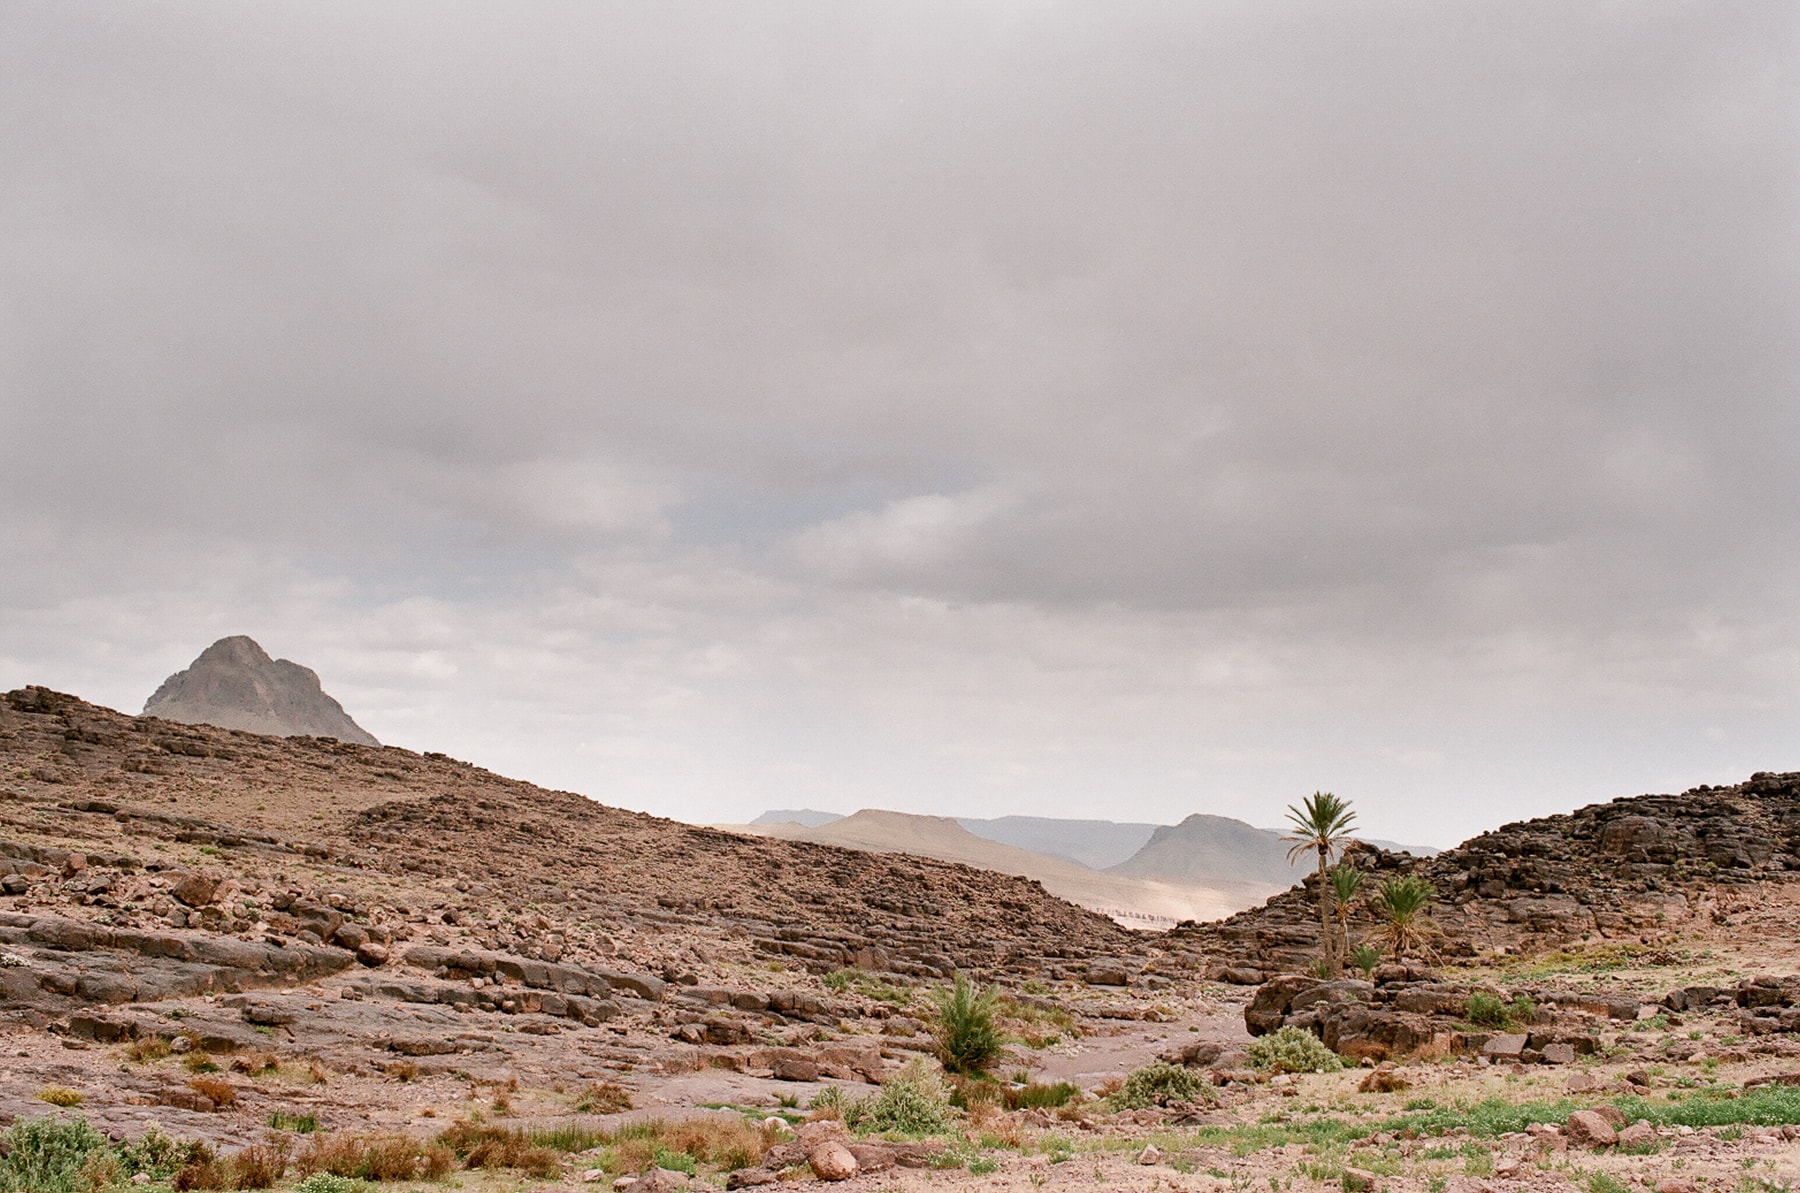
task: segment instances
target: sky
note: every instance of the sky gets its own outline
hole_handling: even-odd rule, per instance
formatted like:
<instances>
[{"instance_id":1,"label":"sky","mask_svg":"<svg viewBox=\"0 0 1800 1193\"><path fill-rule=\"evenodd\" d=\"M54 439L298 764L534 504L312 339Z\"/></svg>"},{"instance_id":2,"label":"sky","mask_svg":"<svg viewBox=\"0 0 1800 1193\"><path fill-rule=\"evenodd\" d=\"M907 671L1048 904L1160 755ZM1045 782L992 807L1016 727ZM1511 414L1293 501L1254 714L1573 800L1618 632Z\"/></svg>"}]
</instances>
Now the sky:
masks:
<instances>
[{"instance_id":1,"label":"sky","mask_svg":"<svg viewBox=\"0 0 1800 1193\"><path fill-rule=\"evenodd\" d=\"M743 821L772 806L1171 821L1201 811L1268 823L1316 788L1350 799L1377 836L1445 846L1506 820L1800 766L1800 8L1790 3L1190 3L124 4L9 1L0 19L0 689L38 682L129 712L215 638L242 633L303 664L380 740L691 821Z\"/></svg>"}]
</instances>

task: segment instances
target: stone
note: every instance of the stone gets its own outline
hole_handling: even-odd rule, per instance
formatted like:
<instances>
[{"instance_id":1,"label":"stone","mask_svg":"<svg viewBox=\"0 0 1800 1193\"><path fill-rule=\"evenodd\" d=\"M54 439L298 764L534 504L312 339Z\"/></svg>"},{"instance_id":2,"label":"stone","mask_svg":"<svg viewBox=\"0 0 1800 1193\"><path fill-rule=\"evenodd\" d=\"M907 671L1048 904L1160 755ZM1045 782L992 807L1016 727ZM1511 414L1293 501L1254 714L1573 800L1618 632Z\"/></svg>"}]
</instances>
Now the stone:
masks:
<instances>
[{"instance_id":1,"label":"stone","mask_svg":"<svg viewBox=\"0 0 1800 1193\"><path fill-rule=\"evenodd\" d=\"M852 1141L847 1145L857 1164L858 1172L869 1173L885 1171L895 1168L898 1162L895 1145L880 1141L870 1140L868 1141Z\"/></svg>"},{"instance_id":2,"label":"stone","mask_svg":"<svg viewBox=\"0 0 1800 1193\"><path fill-rule=\"evenodd\" d=\"M176 883L170 890L170 896L190 907L200 907L210 904L216 895L220 884L218 879L198 874L189 874Z\"/></svg>"},{"instance_id":3,"label":"stone","mask_svg":"<svg viewBox=\"0 0 1800 1193\"><path fill-rule=\"evenodd\" d=\"M798 1082L817 1082L820 1077L819 1065L809 1060L792 1056L781 1056L776 1058L772 1066L772 1073L775 1080Z\"/></svg>"},{"instance_id":4,"label":"stone","mask_svg":"<svg viewBox=\"0 0 1800 1193\"><path fill-rule=\"evenodd\" d=\"M1524 1033L1507 1033L1492 1037L1482 1046L1482 1055L1495 1060L1517 1060L1526 1047L1528 1035Z\"/></svg>"},{"instance_id":5,"label":"stone","mask_svg":"<svg viewBox=\"0 0 1800 1193\"><path fill-rule=\"evenodd\" d=\"M654 1166L649 1168L634 1182L629 1187L632 1193L677 1193L688 1188L688 1179L685 1173Z\"/></svg>"},{"instance_id":6,"label":"stone","mask_svg":"<svg viewBox=\"0 0 1800 1193\"><path fill-rule=\"evenodd\" d=\"M1138 1154L1137 1163L1144 1166L1153 1166L1162 1163L1164 1157L1162 1151L1153 1144L1149 1144Z\"/></svg>"},{"instance_id":7,"label":"stone","mask_svg":"<svg viewBox=\"0 0 1800 1193\"><path fill-rule=\"evenodd\" d=\"M777 1183L781 1180L779 1172L760 1167L735 1170L727 1174L725 1188L729 1190L748 1188Z\"/></svg>"},{"instance_id":8,"label":"stone","mask_svg":"<svg viewBox=\"0 0 1800 1193\"><path fill-rule=\"evenodd\" d=\"M1567 1137L1572 1143L1589 1147L1606 1147L1615 1145L1618 1140L1618 1135L1613 1125L1601 1114L1593 1110L1580 1110L1571 1114L1565 1126Z\"/></svg>"},{"instance_id":9,"label":"stone","mask_svg":"<svg viewBox=\"0 0 1800 1193\"><path fill-rule=\"evenodd\" d=\"M1658 1141L1658 1133L1655 1127L1645 1120L1640 1120L1617 1132L1617 1146L1629 1150L1647 1150Z\"/></svg>"},{"instance_id":10,"label":"stone","mask_svg":"<svg viewBox=\"0 0 1800 1193\"><path fill-rule=\"evenodd\" d=\"M1596 1092L1605 1088L1606 1083L1604 1079L1591 1073L1576 1073L1570 1075L1566 1083L1566 1090L1572 1094Z\"/></svg>"},{"instance_id":11,"label":"stone","mask_svg":"<svg viewBox=\"0 0 1800 1193\"><path fill-rule=\"evenodd\" d=\"M829 1138L807 1152L808 1164L819 1179L829 1182L846 1181L857 1174L858 1162L853 1152L845 1144Z\"/></svg>"},{"instance_id":12,"label":"stone","mask_svg":"<svg viewBox=\"0 0 1800 1193\"><path fill-rule=\"evenodd\" d=\"M1576 1057L1575 1049L1571 1044L1559 1042L1546 1045L1542 1051L1542 1063L1560 1065L1573 1063Z\"/></svg>"},{"instance_id":13,"label":"stone","mask_svg":"<svg viewBox=\"0 0 1800 1193\"><path fill-rule=\"evenodd\" d=\"M1220 971L1219 980L1227 984L1242 985L1258 985L1264 981L1265 976L1262 970L1250 967L1240 966L1227 966Z\"/></svg>"}]
</instances>

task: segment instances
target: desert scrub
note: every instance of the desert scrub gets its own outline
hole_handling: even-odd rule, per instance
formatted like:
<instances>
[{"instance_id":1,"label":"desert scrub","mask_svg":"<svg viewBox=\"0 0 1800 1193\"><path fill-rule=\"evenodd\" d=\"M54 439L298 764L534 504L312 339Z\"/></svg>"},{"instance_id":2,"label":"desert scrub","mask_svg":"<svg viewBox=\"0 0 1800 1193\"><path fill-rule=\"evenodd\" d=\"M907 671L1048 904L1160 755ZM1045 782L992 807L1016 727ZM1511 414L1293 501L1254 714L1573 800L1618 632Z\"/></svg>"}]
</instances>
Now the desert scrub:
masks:
<instances>
[{"instance_id":1,"label":"desert scrub","mask_svg":"<svg viewBox=\"0 0 1800 1193\"><path fill-rule=\"evenodd\" d=\"M1481 991L1471 994L1465 1018L1473 1025L1490 1027L1511 1027L1531 1022L1536 1014L1536 1004L1527 996L1522 994L1515 997L1510 1004L1503 1001L1498 995Z\"/></svg>"},{"instance_id":2,"label":"desert scrub","mask_svg":"<svg viewBox=\"0 0 1800 1193\"><path fill-rule=\"evenodd\" d=\"M1182 1103L1210 1102L1214 1096L1212 1084L1205 1077L1182 1066L1159 1061L1135 1071L1128 1076L1119 1090L1108 1097L1108 1105L1117 1110L1138 1109Z\"/></svg>"},{"instance_id":3,"label":"desert scrub","mask_svg":"<svg viewBox=\"0 0 1800 1193\"><path fill-rule=\"evenodd\" d=\"M948 1129L954 1117L950 1088L920 1060L913 1060L900 1073L886 1080L879 1092L854 1099L846 1099L839 1087L829 1087L814 1097L810 1106L815 1110L836 1111L849 1129L862 1134L889 1134L916 1137L938 1134Z\"/></svg>"},{"instance_id":4,"label":"desert scrub","mask_svg":"<svg viewBox=\"0 0 1800 1193\"><path fill-rule=\"evenodd\" d=\"M1079 1087L1067 1082L1059 1082L1048 1084L1034 1082L1006 1089L1004 1093L1004 1100L1008 1110L1031 1109L1058 1109L1077 1099L1081 1093Z\"/></svg>"},{"instance_id":5,"label":"desert scrub","mask_svg":"<svg viewBox=\"0 0 1800 1193\"><path fill-rule=\"evenodd\" d=\"M623 1126L610 1136L609 1170L636 1174L659 1157L689 1156L696 1164L707 1164L724 1171L758 1165L773 1138L744 1119L718 1117L689 1119L673 1122L652 1118Z\"/></svg>"},{"instance_id":6,"label":"desert scrub","mask_svg":"<svg viewBox=\"0 0 1800 1193\"><path fill-rule=\"evenodd\" d=\"M437 1179L449 1171L456 1157L439 1143L426 1144L400 1133L314 1135L295 1158L295 1166L305 1175L323 1172L346 1178L375 1181Z\"/></svg>"},{"instance_id":7,"label":"desert scrub","mask_svg":"<svg viewBox=\"0 0 1800 1193\"><path fill-rule=\"evenodd\" d=\"M974 1075L984 1073L999 1058L1004 1046L1004 1039L996 1022L996 997L994 991L982 989L959 972L949 990L940 990L934 997L936 1014L934 1028L938 1057L948 1072Z\"/></svg>"},{"instance_id":8,"label":"desert scrub","mask_svg":"<svg viewBox=\"0 0 1800 1193\"><path fill-rule=\"evenodd\" d=\"M1251 1064L1259 1070L1272 1073L1336 1072L1343 1068L1342 1060L1316 1036L1303 1028L1284 1027L1275 1032L1252 1041L1247 1048Z\"/></svg>"},{"instance_id":9,"label":"desert scrub","mask_svg":"<svg viewBox=\"0 0 1800 1193\"><path fill-rule=\"evenodd\" d=\"M612 1082L599 1082L584 1088L574 1101L573 1108L577 1113L601 1115L618 1113L633 1108L633 1102L628 1092L619 1084Z\"/></svg>"},{"instance_id":10,"label":"desert scrub","mask_svg":"<svg viewBox=\"0 0 1800 1193\"><path fill-rule=\"evenodd\" d=\"M74 1089L60 1086L48 1086L39 1090L36 1095L39 1100L55 1106L66 1108L78 1105L83 1101L83 1095Z\"/></svg>"},{"instance_id":11,"label":"desert scrub","mask_svg":"<svg viewBox=\"0 0 1800 1193\"><path fill-rule=\"evenodd\" d=\"M294 1193L362 1193L367 1187L362 1181L336 1175L331 1173L319 1172L311 1175L296 1185Z\"/></svg>"},{"instance_id":12,"label":"desert scrub","mask_svg":"<svg viewBox=\"0 0 1800 1193\"><path fill-rule=\"evenodd\" d=\"M20 1121L0 1133L0 1193L85 1193L92 1183L86 1176L91 1163L112 1159L108 1139L84 1119L42 1117Z\"/></svg>"}]
</instances>

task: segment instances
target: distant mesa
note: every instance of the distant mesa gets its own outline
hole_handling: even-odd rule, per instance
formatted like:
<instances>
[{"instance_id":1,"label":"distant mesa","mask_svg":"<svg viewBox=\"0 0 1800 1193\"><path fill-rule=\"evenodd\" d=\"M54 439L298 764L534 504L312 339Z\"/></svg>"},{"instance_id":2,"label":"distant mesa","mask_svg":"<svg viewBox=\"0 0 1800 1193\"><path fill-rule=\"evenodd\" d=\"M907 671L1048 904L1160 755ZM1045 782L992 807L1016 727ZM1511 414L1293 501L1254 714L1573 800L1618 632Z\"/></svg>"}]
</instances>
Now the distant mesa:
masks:
<instances>
[{"instance_id":1,"label":"distant mesa","mask_svg":"<svg viewBox=\"0 0 1800 1193\"><path fill-rule=\"evenodd\" d=\"M824 826L844 818L839 814L811 809L774 809L761 814L751 823L755 825L775 825L790 824L813 828Z\"/></svg>"},{"instance_id":2,"label":"distant mesa","mask_svg":"<svg viewBox=\"0 0 1800 1193\"><path fill-rule=\"evenodd\" d=\"M286 659L272 659L253 638L239 635L221 639L201 653L188 668L169 677L146 702L143 714L189 724L201 724L278 736L317 736L375 747L381 743L355 723L338 702L323 691L316 672Z\"/></svg>"}]
</instances>

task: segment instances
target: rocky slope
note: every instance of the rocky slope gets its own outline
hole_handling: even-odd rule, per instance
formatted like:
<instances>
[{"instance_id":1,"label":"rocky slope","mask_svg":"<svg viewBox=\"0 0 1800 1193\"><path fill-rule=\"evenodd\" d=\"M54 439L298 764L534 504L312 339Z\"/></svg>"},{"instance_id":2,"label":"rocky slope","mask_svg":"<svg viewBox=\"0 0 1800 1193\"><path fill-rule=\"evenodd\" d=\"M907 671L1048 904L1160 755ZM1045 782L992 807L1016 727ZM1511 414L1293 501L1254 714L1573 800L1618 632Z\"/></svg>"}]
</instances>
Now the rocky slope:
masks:
<instances>
[{"instance_id":1,"label":"rocky slope","mask_svg":"<svg viewBox=\"0 0 1800 1193\"><path fill-rule=\"evenodd\" d=\"M1367 891L1392 874L1417 874L1431 881L1440 898L1432 916L1438 929L1437 952L1449 957L1529 953L1594 939L1657 943L1713 916L1722 890L1763 881L1791 882L1800 872L1800 773L1759 773L1734 787L1702 786L1683 793L1624 797L1569 813L1508 824L1425 860L1358 844L1344 856L1368 874ZM1250 975L1306 969L1318 955L1316 878L1219 923L1184 925L1172 937ZM1365 899L1352 931L1371 932L1376 925Z\"/></svg>"},{"instance_id":2,"label":"rocky slope","mask_svg":"<svg viewBox=\"0 0 1800 1193\"><path fill-rule=\"evenodd\" d=\"M309 735L376 747L378 741L356 724L337 701L323 691L317 673L287 659L272 659L254 640L243 635L223 638L202 652L188 668L167 678L145 704L144 715L190 724L202 724L278 736Z\"/></svg>"}]
</instances>

